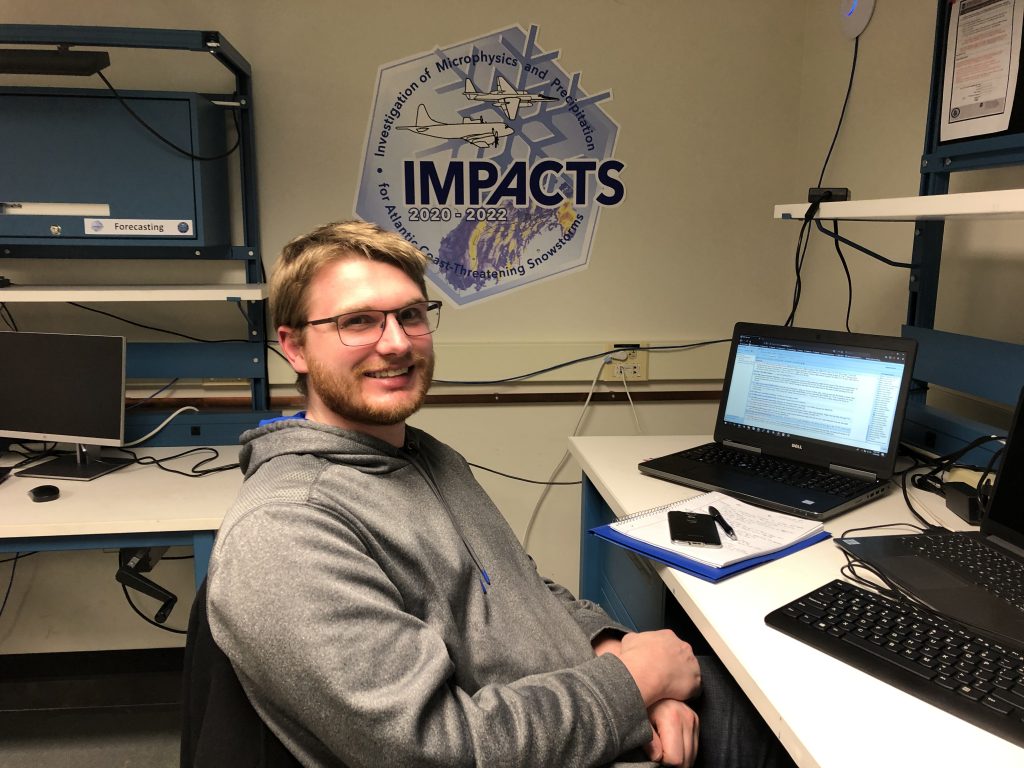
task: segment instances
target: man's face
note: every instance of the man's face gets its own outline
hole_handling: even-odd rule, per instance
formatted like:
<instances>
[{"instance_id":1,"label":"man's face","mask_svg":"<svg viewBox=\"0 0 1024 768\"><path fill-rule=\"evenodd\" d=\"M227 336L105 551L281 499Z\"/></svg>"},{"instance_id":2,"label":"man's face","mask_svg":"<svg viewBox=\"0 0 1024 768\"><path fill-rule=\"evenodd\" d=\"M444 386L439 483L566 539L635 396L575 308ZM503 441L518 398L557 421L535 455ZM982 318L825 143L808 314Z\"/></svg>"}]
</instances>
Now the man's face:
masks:
<instances>
[{"instance_id":1,"label":"man's face","mask_svg":"<svg viewBox=\"0 0 1024 768\"><path fill-rule=\"evenodd\" d=\"M421 406L432 379L434 358L431 335L408 337L393 314L388 315L382 337L374 344L363 346L344 346L340 340L334 323L306 326L301 346L296 343L294 331L286 328L278 329L283 349L297 372L307 373L309 400L307 415L317 421L369 433L400 445L404 435L404 421ZM416 283L399 269L387 263L352 258L328 264L319 271L309 287L307 321L363 310L389 310L404 307L425 299Z\"/></svg>"}]
</instances>

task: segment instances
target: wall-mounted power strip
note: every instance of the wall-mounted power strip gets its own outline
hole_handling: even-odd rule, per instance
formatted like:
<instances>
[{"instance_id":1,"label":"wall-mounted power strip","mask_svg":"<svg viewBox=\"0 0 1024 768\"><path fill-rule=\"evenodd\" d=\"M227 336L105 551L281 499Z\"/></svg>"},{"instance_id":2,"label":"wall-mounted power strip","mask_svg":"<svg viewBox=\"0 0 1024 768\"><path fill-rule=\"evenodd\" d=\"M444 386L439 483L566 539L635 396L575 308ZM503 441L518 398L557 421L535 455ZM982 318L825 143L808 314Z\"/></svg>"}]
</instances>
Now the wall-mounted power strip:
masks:
<instances>
[{"instance_id":1,"label":"wall-mounted power strip","mask_svg":"<svg viewBox=\"0 0 1024 768\"><path fill-rule=\"evenodd\" d=\"M640 343L613 343L608 346L610 360L605 365L601 373L601 381L620 381L624 379L628 381L648 381L648 353Z\"/></svg>"}]
</instances>

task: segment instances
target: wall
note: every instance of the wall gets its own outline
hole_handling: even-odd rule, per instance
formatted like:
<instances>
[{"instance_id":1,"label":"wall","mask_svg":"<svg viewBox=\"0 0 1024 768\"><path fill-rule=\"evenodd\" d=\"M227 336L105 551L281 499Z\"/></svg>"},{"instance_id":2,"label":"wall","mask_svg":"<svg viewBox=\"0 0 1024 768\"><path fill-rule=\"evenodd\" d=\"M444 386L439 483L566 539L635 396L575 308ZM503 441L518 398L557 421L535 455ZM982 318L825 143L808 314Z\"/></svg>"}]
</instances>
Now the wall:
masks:
<instances>
[{"instance_id":1,"label":"wall","mask_svg":"<svg viewBox=\"0 0 1024 768\"><path fill-rule=\"evenodd\" d=\"M605 109L621 126L615 155L625 163L626 202L602 213L587 269L463 308L447 307L438 337L439 379L491 379L530 371L621 340L657 343L724 338L738 319L781 323L789 312L796 225L772 220L774 204L799 201L815 182L845 93L853 44L840 36L833 3L714 3L626 0L550 3L527 0L505 9L456 0L437 8L407 1L358 5L321 2L118 3L8 0L0 10L0 22L217 29L253 64L263 249L268 266L284 241L322 222L351 216L369 107L379 65L513 24L539 25L539 44L581 75L583 88L615 93ZM934 1L879 2L871 25L862 38L855 89L825 183L850 186L858 198L915 194L930 65ZM10 608L0 620L0 652L179 643L179 639L145 626L124 607L107 553L38 555L19 566ZM545 480L560 461L581 405L430 406L413 419L480 464L532 479ZM547 494L528 544L542 571L571 586L577 585L579 487L562 485ZM853 255L854 330L896 333L906 311L906 276ZM210 62L168 64L167 54L114 51L108 75L119 88L228 89ZM180 269L130 263L16 263L0 260L0 273L31 282L181 282ZM799 324L842 328L846 288L833 251L817 238L808 252ZM232 309L126 305L106 308L153 324L212 337L239 329ZM652 383L633 390L715 388L723 350L653 356ZM646 433L703 433L711 430L714 403L638 404L639 424ZM540 496L540 488L480 472L479 478L522 537ZM26 330L54 330L83 322L96 332L125 333L121 324L62 307L18 307L18 320ZM909 258L911 235L907 225L849 226L847 233L895 259ZM534 384L483 388L488 392L586 392L597 367L588 362ZM627 405L596 405L581 427L586 434L633 434L638 430ZM183 596L191 587L186 566L161 563L154 575ZM1002 269L1010 254L1010 235L1000 236L999 247L971 262L977 270ZM221 268L187 267L198 281L230 279ZM292 377L275 363L275 393L287 392ZM557 479L577 480L580 471L569 461ZM167 623L184 625L183 608ZM985 325L1005 335L1005 322Z\"/></svg>"}]
</instances>

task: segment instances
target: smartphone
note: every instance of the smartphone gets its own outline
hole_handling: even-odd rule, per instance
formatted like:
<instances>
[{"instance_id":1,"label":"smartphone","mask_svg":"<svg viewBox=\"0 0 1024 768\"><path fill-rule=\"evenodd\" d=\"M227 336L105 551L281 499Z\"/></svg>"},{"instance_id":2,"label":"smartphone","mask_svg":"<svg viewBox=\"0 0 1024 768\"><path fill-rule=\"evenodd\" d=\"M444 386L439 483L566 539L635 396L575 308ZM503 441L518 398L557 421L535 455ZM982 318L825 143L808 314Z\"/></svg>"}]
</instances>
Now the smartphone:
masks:
<instances>
[{"instance_id":1,"label":"smartphone","mask_svg":"<svg viewBox=\"0 0 1024 768\"><path fill-rule=\"evenodd\" d=\"M717 547L722 546L720 536L714 518L707 514L670 510L668 514L668 518L670 537L673 542L694 546Z\"/></svg>"}]
</instances>

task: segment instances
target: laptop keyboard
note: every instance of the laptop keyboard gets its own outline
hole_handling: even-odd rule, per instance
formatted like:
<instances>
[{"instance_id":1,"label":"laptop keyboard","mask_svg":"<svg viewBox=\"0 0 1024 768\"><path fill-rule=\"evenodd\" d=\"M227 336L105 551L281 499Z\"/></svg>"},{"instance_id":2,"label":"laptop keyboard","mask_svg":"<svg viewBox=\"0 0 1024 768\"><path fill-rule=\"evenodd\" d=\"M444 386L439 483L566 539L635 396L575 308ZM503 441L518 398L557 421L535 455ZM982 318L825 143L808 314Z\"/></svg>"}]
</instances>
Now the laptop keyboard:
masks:
<instances>
[{"instance_id":1,"label":"laptop keyboard","mask_svg":"<svg viewBox=\"0 0 1024 768\"><path fill-rule=\"evenodd\" d=\"M950 568L968 580L1024 612L1024 564L970 536L939 536L904 536L907 545L920 555Z\"/></svg>"},{"instance_id":2,"label":"laptop keyboard","mask_svg":"<svg viewBox=\"0 0 1024 768\"><path fill-rule=\"evenodd\" d=\"M872 488L876 482L838 475L812 466L730 448L714 442L681 452L683 456L703 463L725 465L750 475L773 480L793 486L816 490L843 498L853 497Z\"/></svg>"},{"instance_id":3,"label":"laptop keyboard","mask_svg":"<svg viewBox=\"0 0 1024 768\"><path fill-rule=\"evenodd\" d=\"M1014 743L1024 746L1024 653L923 610L890 600L840 580L835 580L766 615L766 624L889 684Z\"/></svg>"}]
</instances>

